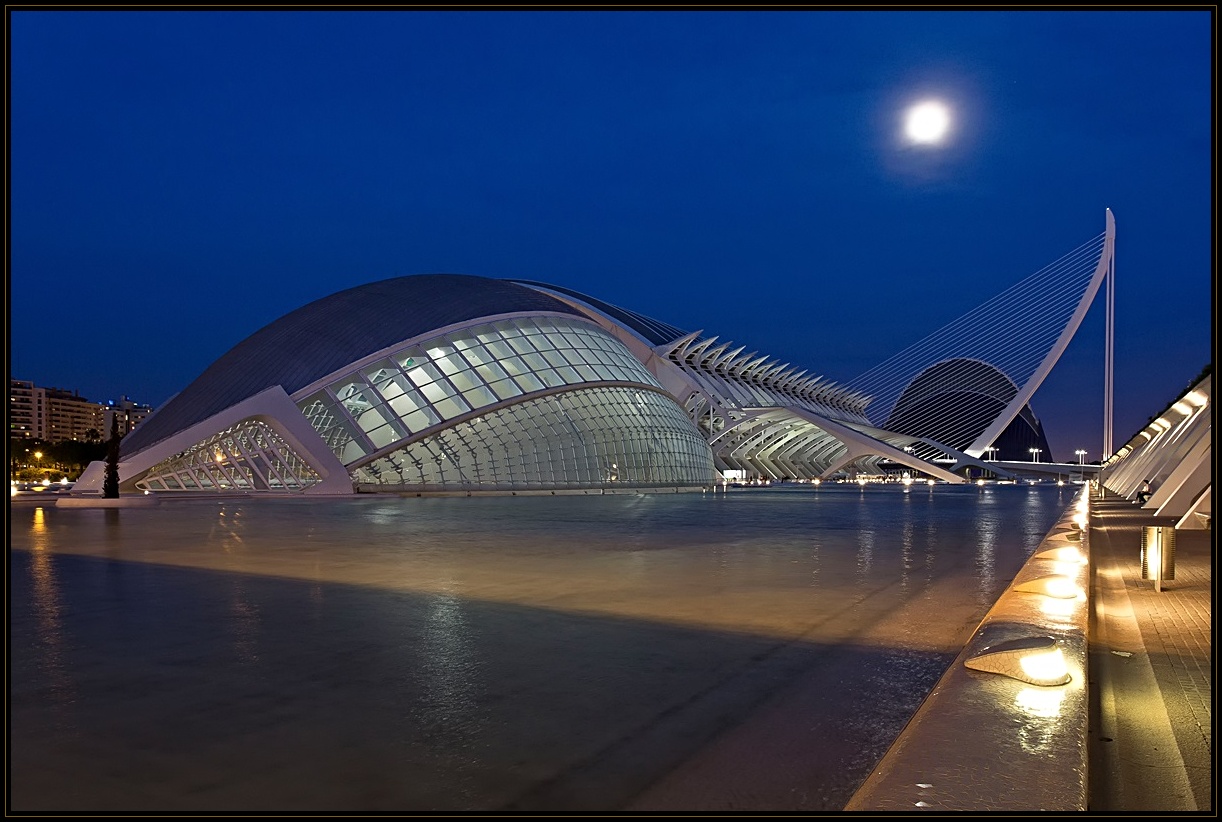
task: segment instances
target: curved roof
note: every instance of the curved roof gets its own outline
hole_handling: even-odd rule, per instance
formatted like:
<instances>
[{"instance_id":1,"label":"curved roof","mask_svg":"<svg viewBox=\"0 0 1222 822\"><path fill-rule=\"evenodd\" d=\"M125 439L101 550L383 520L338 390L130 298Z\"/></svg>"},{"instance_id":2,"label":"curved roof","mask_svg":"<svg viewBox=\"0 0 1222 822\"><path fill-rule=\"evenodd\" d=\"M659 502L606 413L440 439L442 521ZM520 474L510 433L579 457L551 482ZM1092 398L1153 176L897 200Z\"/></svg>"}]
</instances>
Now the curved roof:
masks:
<instances>
[{"instance_id":1,"label":"curved roof","mask_svg":"<svg viewBox=\"0 0 1222 822\"><path fill-rule=\"evenodd\" d=\"M399 277L358 286L311 302L262 328L229 350L190 384L122 440L122 452L126 457L277 384L290 394L353 362L393 344L449 325L488 316L519 312L557 312L583 317L576 309L542 292L507 281L467 275L437 274Z\"/></svg>"},{"instance_id":2,"label":"curved roof","mask_svg":"<svg viewBox=\"0 0 1222 822\"><path fill-rule=\"evenodd\" d=\"M581 301L635 332L655 346L672 342L685 336L689 333L669 324L659 321L633 311L616 306L572 289L540 282L525 280L513 280L518 283L536 288L545 289L569 296Z\"/></svg>"}]
</instances>

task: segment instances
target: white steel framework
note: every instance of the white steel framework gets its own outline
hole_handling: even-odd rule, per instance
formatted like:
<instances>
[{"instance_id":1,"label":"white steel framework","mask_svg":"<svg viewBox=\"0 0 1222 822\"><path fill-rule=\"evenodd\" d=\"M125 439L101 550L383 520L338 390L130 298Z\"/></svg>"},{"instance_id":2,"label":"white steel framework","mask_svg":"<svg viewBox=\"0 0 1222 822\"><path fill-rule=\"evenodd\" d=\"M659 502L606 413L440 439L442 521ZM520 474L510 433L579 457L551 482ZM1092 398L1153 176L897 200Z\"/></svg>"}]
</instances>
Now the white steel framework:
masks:
<instances>
[{"instance_id":1,"label":"white steel framework","mask_svg":"<svg viewBox=\"0 0 1222 822\"><path fill-rule=\"evenodd\" d=\"M847 384L849 387L875 397L869 408L870 419L880 427L893 428L892 416L898 402L910 385L941 365L936 386L925 386L926 392L938 387L946 397L943 403L926 405L923 420L905 422L910 434L937 419L960 419L959 426L942 430L946 444L978 458L1020 414L1068 346L1112 266L1115 238L1115 222L1111 210L1106 211L1103 233ZM963 393L972 393L981 362L997 370L1014 386L1006 392L1004 407L982 428L972 423L972 415L962 413ZM1105 398L1105 413L1110 417L1110 393ZM1106 368L1111 369L1110 353Z\"/></svg>"}]
</instances>

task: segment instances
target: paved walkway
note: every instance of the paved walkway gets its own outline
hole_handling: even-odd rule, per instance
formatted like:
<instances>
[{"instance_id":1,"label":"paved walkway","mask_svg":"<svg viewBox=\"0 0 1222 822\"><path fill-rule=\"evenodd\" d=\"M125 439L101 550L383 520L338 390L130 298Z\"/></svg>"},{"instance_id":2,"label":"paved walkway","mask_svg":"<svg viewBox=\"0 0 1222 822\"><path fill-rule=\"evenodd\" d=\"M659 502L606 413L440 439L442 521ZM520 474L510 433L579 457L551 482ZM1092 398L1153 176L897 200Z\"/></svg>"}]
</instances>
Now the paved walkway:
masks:
<instances>
[{"instance_id":1,"label":"paved walkway","mask_svg":"<svg viewBox=\"0 0 1222 822\"><path fill-rule=\"evenodd\" d=\"M1213 812L1212 705L1212 576L1213 544L1211 531L1178 531L1173 580L1164 580L1158 592L1153 579L1141 579L1140 544L1143 525L1175 525L1171 519L1157 519L1125 499L1092 499L1091 541L1095 610L1091 634L1091 676L1096 685L1091 737L1090 810L1128 812Z\"/></svg>"}]
</instances>

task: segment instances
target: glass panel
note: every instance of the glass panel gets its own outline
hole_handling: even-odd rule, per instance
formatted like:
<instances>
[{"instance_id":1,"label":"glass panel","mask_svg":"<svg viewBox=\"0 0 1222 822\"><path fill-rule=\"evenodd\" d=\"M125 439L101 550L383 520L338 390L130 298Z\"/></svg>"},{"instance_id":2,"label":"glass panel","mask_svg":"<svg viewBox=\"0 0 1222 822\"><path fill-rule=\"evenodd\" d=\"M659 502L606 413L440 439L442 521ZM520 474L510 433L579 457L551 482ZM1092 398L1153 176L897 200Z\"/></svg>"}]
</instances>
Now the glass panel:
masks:
<instances>
[{"instance_id":1,"label":"glass panel","mask_svg":"<svg viewBox=\"0 0 1222 822\"><path fill-rule=\"evenodd\" d=\"M559 351L550 350L542 352L548 363L555 367L559 367L568 365L567 361Z\"/></svg>"},{"instance_id":2,"label":"glass panel","mask_svg":"<svg viewBox=\"0 0 1222 822\"><path fill-rule=\"evenodd\" d=\"M519 354L531 352L537 350L527 337L519 337L508 340L509 345Z\"/></svg>"},{"instance_id":3,"label":"glass panel","mask_svg":"<svg viewBox=\"0 0 1222 822\"><path fill-rule=\"evenodd\" d=\"M405 416L427 405L423 397L417 391L411 391L389 401L390 408L400 417Z\"/></svg>"},{"instance_id":4,"label":"glass panel","mask_svg":"<svg viewBox=\"0 0 1222 822\"><path fill-rule=\"evenodd\" d=\"M402 370L407 371L417 366L421 363L427 361L427 357L419 347L412 347L404 351L399 352L393 356L393 360L399 365Z\"/></svg>"},{"instance_id":5,"label":"glass panel","mask_svg":"<svg viewBox=\"0 0 1222 822\"><path fill-rule=\"evenodd\" d=\"M514 380L523 391L530 392L544 389L546 386L536 375L527 373L514 378Z\"/></svg>"},{"instance_id":6,"label":"glass panel","mask_svg":"<svg viewBox=\"0 0 1222 822\"><path fill-rule=\"evenodd\" d=\"M503 401L519 395L523 392L517 386L513 380L506 379L491 384L491 387ZM524 379L519 376L518 381ZM529 390L538 390L536 389L526 389Z\"/></svg>"},{"instance_id":7,"label":"glass panel","mask_svg":"<svg viewBox=\"0 0 1222 822\"><path fill-rule=\"evenodd\" d=\"M494 323L494 327L506 338L512 338L518 336L522 333L517 323L511 320L504 320Z\"/></svg>"},{"instance_id":8,"label":"glass panel","mask_svg":"<svg viewBox=\"0 0 1222 822\"><path fill-rule=\"evenodd\" d=\"M377 390L384 399L392 399L412 389L410 381L403 375L397 371L377 386Z\"/></svg>"},{"instance_id":9,"label":"glass panel","mask_svg":"<svg viewBox=\"0 0 1222 822\"><path fill-rule=\"evenodd\" d=\"M450 382L460 391L466 391L484 383L474 371L466 370L450 376Z\"/></svg>"},{"instance_id":10,"label":"glass panel","mask_svg":"<svg viewBox=\"0 0 1222 822\"><path fill-rule=\"evenodd\" d=\"M526 338L537 349L541 351L553 350L557 348L557 341L553 339L549 336L544 334L533 334Z\"/></svg>"},{"instance_id":11,"label":"glass panel","mask_svg":"<svg viewBox=\"0 0 1222 822\"><path fill-rule=\"evenodd\" d=\"M349 412L355 416L370 407L372 403L365 393L369 389L363 381L349 380L336 384L332 387L336 397Z\"/></svg>"},{"instance_id":12,"label":"glass panel","mask_svg":"<svg viewBox=\"0 0 1222 822\"><path fill-rule=\"evenodd\" d=\"M412 433L416 433L441 422L440 417L430 408L422 408L421 410L404 416L402 422Z\"/></svg>"},{"instance_id":13,"label":"glass panel","mask_svg":"<svg viewBox=\"0 0 1222 822\"><path fill-rule=\"evenodd\" d=\"M500 340L492 340L487 343L488 350L498 359L502 359L514 356L514 351L507 342Z\"/></svg>"},{"instance_id":14,"label":"glass panel","mask_svg":"<svg viewBox=\"0 0 1222 822\"><path fill-rule=\"evenodd\" d=\"M370 440L377 449L388 446L402 438L399 432L391 425L385 425L372 431L368 435Z\"/></svg>"},{"instance_id":15,"label":"glass panel","mask_svg":"<svg viewBox=\"0 0 1222 822\"><path fill-rule=\"evenodd\" d=\"M543 382L548 387L560 387L566 384L564 380L555 370L549 369L545 369L535 372L534 376Z\"/></svg>"},{"instance_id":16,"label":"glass panel","mask_svg":"<svg viewBox=\"0 0 1222 822\"><path fill-rule=\"evenodd\" d=\"M453 388L447 383L443 381L441 382L431 383L421 388L421 392L428 400L431 404L435 405L439 402L455 393Z\"/></svg>"},{"instance_id":17,"label":"glass panel","mask_svg":"<svg viewBox=\"0 0 1222 822\"><path fill-rule=\"evenodd\" d=\"M421 361L416 363L415 367L406 370L407 375L416 386L421 386L437 380L441 378L441 373L430 361Z\"/></svg>"},{"instance_id":18,"label":"glass panel","mask_svg":"<svg viewBox=\"0 0 1222 822\"><path fill-rule=\"evenodd\" d=\"M494 359L482 346L472 345L462 352L464 359L472 365L476 366L490 362Z\"/></svg>"},{"instance_id":19,"label":"glass panel","mask_svg":"<svg viewBox=\"0 0 1222 822\"><path fill-rule=\"evenodd\" d=\"M486 387L482 385L469 391L463 392L463 396L472 408L477 408L492 404L497 401L497 397Z\"/></svg>"},{"instance_id":20,"label":"glass panel","mask_svg":"<svg viewBox=\"0 0 1222 822\"><path fill-rule=\"evenodd\" d=\"M522 358L532 370L542 370L549 369L551 366L545 358L540 353L533 353L524 354Z\"/></svg>"},{"instance_id":21,"label":"glass panel","mask_svg":"<svg viewBox=\"0 0 1222 822\"><path fill-rule=\"evenodd\" d=\"M499 362L502 368L509 374L514 376L525 373L531 370L522 360L516 357L509 357Z\"/></svg>"},{"instance_id":22,"label":"glass panel","mask_svg":"<svg viewBox=\"0 0 1222 822\"><path fill-rule=\"evenodd\" d=\"M357 418L357 422L363 431L368 432L383 425L392 418L392 413L384 406L378 406L363 413Z\"/></svg>"},{"instance_id":23,"label":"glass panel","mask_svg":"<svg viewBox=\"0 0 1222 822\"><path fill-rule=\"evenodd\" d=\"M398 374L399 370L396 365L392 360L386 359L362 369L360 373L365 377L368 382L376 387L382 382Z\"/></svg>"},{"instance_id":24,"label":"glass panel","mask_svg":"<svg viewBox=\"0 0 1222 822\"><path fill-rule=\"evenodd\" d=\"M461 397L455 396L446 398L434 403L434 408L439 415L444 419L450 419L468 411L471 409Z\"/></svg>"},{"instance_id":25,"label":"glass panel","mask_svg":"<svg viewBox=\"0 0 1222 822\"><path fill-rule=\"evenodd\" d=\"M434 358L434 362L441 371L447 375L450 375L468 368L467 364L461 355L451 349L451 353L444 356Z\"/></svg>"},{"instance_id":26,"label":"glass panel","mask_svg":"<svg viewBox=\"0 0 1222 822\"><path fill-rule=\"evenodd\" d=\"M490 363L486 365L477 366L475 370L486 383L491 383L499 380L504 379L508 376L498 363Z\"/></svg>"}]
</instances>

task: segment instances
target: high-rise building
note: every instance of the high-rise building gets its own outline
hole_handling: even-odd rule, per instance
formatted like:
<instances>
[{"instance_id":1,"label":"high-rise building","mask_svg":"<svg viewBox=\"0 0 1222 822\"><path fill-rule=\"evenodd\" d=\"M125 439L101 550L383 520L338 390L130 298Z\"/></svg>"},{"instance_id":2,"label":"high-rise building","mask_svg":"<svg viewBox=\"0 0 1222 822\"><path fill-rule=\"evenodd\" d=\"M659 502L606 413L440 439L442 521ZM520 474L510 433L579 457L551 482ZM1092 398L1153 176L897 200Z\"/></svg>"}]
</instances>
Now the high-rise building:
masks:
<instances>
[{"instance_id":1,"label":"high-rise building","mask_svg":"<svg viewBox=\"0 0 1222 822\"><path fill-rule=\"evenodd\" d=\"M64 389L39 387L29 380L10 379L9 409L10 437L45 440L51 442L73 440L86 442L104 440L109 436L111 416L118 415L119 433L124 436L153 411L150 406L137 403L124 396L117 402L97 403L80 396L79 392Z\"/></svg>"},{"instance_id":2,"label":"high-rise building","mask_svg":"<svg viewBox=\"0 0 1222 822\"><path fill-rule=\"evenodd\" d=\"M117 417L118 423L117 431L120 436L124 436L131 432L136 425L152 413L151 406L134 402L126 396L122 396L119 401L109 401L104 405L102 434L104 438L110 435L112 419Z\"/></svg>"},{"instance_id":3,"label":"high-rise building","mask_svg":"<svg viewBox=\"0 0 1222 822\"><path fill-rule=\"evenodd\" d=\"M10 379L9 409L10 438L38 438L38 420L40 416L41 397L36 397L37 390L32 382L23 380Z\"/></svg>"}]
</instances>

